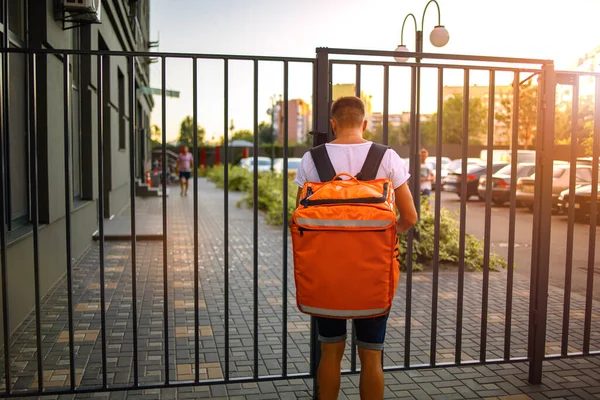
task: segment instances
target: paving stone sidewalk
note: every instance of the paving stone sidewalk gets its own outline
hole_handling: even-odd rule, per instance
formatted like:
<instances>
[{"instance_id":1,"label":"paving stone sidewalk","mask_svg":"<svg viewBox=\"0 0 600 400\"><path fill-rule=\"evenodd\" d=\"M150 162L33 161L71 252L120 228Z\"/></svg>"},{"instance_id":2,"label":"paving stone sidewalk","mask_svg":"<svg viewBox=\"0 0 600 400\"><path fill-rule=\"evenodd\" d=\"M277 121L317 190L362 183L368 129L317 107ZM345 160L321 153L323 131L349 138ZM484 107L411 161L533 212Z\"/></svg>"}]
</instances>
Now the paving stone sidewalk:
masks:
<instances>
[{"instance_id":1,"label":"paving stone sidewalk","mask_svg":"<svg viewBox=\"0 0 600 400\"><path fill-rule=\"evenodd\" d=\"M222 378L228 369L231 377L248 377L254 375L253 211L237 207L241 194L229 193L228 249L229 253L229 366L225 365L224 282L225 258L224 192L202 178L199 185L198 213L199 317L199 371L201 380ZM139 241L136 246L136 266L139 379L140 384L164 382L168 370L170 382L194 379L194 220L192 193L186 197L171 195L168 199L168 235L166 257L160 241ZM528 386L526 363L409 371L386 374L386 398L471 398L516 395L538 398L600 398L599 357L552 361L547 364L544 386ZM287 369L289 374L309 372L309 317L296 312L290 239L285 247L283 228L269 225L259 213L257 251L258 259L258 375L281 375L282 361L283 306L287 311ZM107 376L109 385L133 384L134 379L132 255L131 242L110 242L105 245ZM96 241L75 266L73 272L76 383L83 388L102 384L102 342L99 267L99 246ZM406 274L403 274L388 326L384 366L403 365L406 351L410 351L410 365L428 364L430 357L432 273L413 273L410 349L405 349ZM44 367L44 386L48 388L68 387L70 380L66 281L62 280L42 301L42 332ZM311 381L285 381L87 395L79 394L75 398L234 398L241 399L310 398ZM440 273L437 330L437 362L453 362L455 358L457 293L457 271L450 269ZM37 387L35 316L33 312L12 336L11 367L13 390L31 390ZM480 354L482 273L467 273L465 279L461 361L477 360ZM504 354L506 272L491 273L486 359L501 359ZM510 357L526 357L528 322L529 280L515 274ZM559 354L562 328L562 290L550 288L547 354ZM585 299L575 293L572 297L569 351L580 351L582 347ZM136 199L136 218L161 214L161 199ZM343 398L358 398L357 376L344 378ZM163 256L167 259L168 327L165 333L164 310ZM600 347L600 319L594 314L592 322L592 351ZM288 286L283 288L283 251L288 253ZM342 368L350 368L351 355L347 349ZM167 334L170 357L167 365L164 351Z\"/></svg>"}]
</instances>

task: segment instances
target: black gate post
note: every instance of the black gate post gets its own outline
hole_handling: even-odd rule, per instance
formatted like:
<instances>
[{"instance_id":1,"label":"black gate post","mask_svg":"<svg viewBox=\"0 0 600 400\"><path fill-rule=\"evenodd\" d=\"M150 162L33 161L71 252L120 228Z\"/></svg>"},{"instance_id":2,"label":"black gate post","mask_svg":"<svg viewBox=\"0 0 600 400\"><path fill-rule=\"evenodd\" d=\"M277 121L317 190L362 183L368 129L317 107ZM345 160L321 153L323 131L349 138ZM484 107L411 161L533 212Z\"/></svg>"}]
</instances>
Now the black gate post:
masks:
<instances>
[{"instance_id":1,"label":"black gate post","mask_svg":"<svg viewBox=\"0 0 600 400\"><path fill-rule=\"evenodd\" d=\"M316 111L316 128L313 137L313 147L333 140L329 133L329 115L330 101L329 97L331 81L329 74L329 56L327 48L317 48L316 76L314 78L316 81L316 89L314 99L314 107ZM311 316L310 364L310 372L313 377L313 398L318 399L318 391L317 372L321 354L315 318Z\"/></svg>"},{"instance_id":2,"label":"black gate post","mask_svg":"<svg viewBox=\"0 0 600 400\"><path fill-rule=\"evenodd\" d=\"M528 350L529 366L529 381L532 385L541 383L542 375L542 366L545 356L546 327L547 315L549 275L550 241L551 235L552 194L555 108L556 75L553 64L547 64L542 67L541 81L538 87L538 122L536 152L536 180L535 185L532 254L530 297L529 332Z\"/></svg>"}]
</instances>

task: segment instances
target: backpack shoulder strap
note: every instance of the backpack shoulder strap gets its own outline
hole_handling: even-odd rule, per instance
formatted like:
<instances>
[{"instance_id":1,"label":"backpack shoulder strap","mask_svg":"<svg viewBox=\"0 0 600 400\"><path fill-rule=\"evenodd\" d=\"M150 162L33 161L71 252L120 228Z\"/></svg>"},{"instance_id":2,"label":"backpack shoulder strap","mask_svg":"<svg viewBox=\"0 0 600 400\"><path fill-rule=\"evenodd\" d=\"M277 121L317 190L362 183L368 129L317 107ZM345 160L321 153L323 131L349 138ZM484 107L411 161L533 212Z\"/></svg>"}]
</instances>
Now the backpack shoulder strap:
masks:
<instances>
[{"instance_id":1,"label":"backpack shoulder strap","mask_svg":"<svg viewBox=\"0 0 600 400\"><path fill-rule=\"evenodd\" d=\"M372 180L376 179L377 173L380 166L382 160L386 152L390 147L381 144L373 143L370 148L365 161L361 170L357 175L357 180Z\"/></svg>"},{"instance_id":2,"label":"backpack shoulder strap","mask_svg":"<svg viewBox=\"0 0 600 400\"><path fill-rule=\"evenodd\" d=\"M320 145L315 147L310 150L311 155L319 176L320 182L327 182L333 180L336 174L335 170L328 155L325 144Z\"/></svg>"}]
</instances>

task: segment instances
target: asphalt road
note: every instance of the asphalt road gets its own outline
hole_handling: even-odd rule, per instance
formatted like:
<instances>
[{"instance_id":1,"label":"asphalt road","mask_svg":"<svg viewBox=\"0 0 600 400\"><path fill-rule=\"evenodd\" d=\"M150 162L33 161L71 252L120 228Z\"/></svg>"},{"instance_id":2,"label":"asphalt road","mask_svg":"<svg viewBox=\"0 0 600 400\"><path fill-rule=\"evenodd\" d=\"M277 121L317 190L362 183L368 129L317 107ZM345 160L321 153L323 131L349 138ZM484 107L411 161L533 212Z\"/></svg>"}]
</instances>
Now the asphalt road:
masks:
<instances>
[{"instance_id":1,"label":"asphalt road","mask_svg":"<svg viewBox=\"0 0 600 400\"><path fill-rule=\"evenodd\" d=\"M568 218L564 215L556 215L552 217L551 229L550 284L557 287L564 288L567 257ZM515 273L530 276L533 226L533 214L524 208L516 208L515 224ZM589 224L575 222L573 232L572 292L585 295L587 282L588 257L590 230ZM510 207L506 206L492 206L492 212L491 229L492 251L507 258L508 252ZM485 202L475 201L473 197L467 204L467 232L483 239L485 232ZM600 301L600 232L596 237L594 245L596 250L595 260L594 298ZM455 193L442 192L442 206L450 210L455 211L460 209L460 200Z\"/></svg>"}]
</instances>

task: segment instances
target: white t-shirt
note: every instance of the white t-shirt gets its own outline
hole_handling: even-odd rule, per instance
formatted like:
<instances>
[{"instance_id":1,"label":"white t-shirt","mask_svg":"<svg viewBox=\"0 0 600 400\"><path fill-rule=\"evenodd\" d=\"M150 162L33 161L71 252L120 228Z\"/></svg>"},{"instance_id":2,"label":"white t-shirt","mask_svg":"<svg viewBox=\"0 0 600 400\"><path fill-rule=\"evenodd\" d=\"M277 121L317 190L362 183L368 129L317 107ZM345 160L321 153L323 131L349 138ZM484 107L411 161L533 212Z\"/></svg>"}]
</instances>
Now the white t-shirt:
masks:
<instances>
[{"instance_id":1,"label":"white t-shirt","mask_svg":"<svg viewBox=\"0 0 600 400\"><path fill-rule=\"evenodd\" d=\"M336 173L345 172L355 176L359 173L363 166L372 143L371 141L358 144L326 144L326 149L332 164ZM387 178L392 180L395 189L406 183L410 176L405 164L394 150L388 149L383 158L376 176L377 179ZM302 188L305 182L319 182L320 180L313 160L310 152L306 152L303 157L296 174L295 183ZM342 179L350 179L343 175Z\"/></svg>"},{"instance_id":2,"label":"white t-shirt","mask_svg":"<svg viewBox=\"0 0 600 400\"><path fill-rule=\"evenodd\" d=\"M420 174L422 178L430 178L431 174L432 174L434 169L433 166L428 163L422 163L420 169ZM420 184L420 189L423 190L432 190L432 182L430 181L422 181Z\"/></svg>"}]
</instances>

